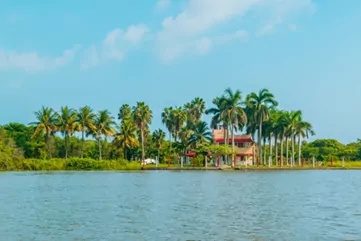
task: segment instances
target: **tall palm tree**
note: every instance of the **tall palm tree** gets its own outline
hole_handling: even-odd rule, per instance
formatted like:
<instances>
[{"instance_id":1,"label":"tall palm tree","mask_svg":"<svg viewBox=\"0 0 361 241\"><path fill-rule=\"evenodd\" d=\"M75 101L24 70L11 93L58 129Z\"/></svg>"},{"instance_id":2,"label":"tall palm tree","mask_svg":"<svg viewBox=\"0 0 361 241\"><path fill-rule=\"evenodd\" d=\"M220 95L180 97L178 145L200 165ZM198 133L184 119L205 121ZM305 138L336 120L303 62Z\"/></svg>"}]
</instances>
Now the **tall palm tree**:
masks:
<instances>
[{"instance_id":1,"label":"tall palm tree","mask_svg":"<svg viewBox=\"0 0 361 241\"><path fill-rule=\"evenodd\" d=\"M179 134L181 142L183 145L184 153L187 153L188 149L188 146L190 138L194 132L194 130L189 128L188 126L183 126Z\"/></svg>"},{"instance_id":2,"label":"tall palm tree","mask_svg":"<svg viewBox=\"0 0 361 241\"><path fill-rule=\"evenodd\" d=\"M296 123L295 132L295 134L298 138L298 162L300 166L301 164L301 138L308 138L310 134L311 135L315 135L315 133L313 130L311 123L304 121L300 120L300 121Z\"/></svg>"},{"instance_id":3,"label":"tall palm tree","mask_svg":"<svg viewBox=\"0 0 361 241\"><path fill-rule=\"evenodd\" d=\"M278 105L277 101L275 99L273 94L271 93L266 89L261 89L258 94L254 93L252 93L247 96L247 104L252 110L253 108L254 117L258 124L258 146L259 150L258 153L261 164L263 164L262 159L262 141L261 143L262 135L262 123L270 118L270 110Z\"/></svg>"},{"instance_id":4,"label":"tall palm tree","mask_svg":"<svg viewBox=\"0 0 361 241\"><path fill-rule=\"evenodd\" d=\"M65 157L67 160L68 156L68 144L70 135L71 135L75 132L77 125L77 114L75 110L67 107L66 105L65 107L61 107L61 109L60 113L57 117L56 123L60 132L64 137L65 145Z\"/></svg>"},{"instance_id":5,"label":"tall palm tree","mask_svg":"<svg viewBox=\"0 0 361 241\"><path fill-rule=\"evenodd\" d=\"M132 118L132 111L131 107L127 104L124 104L120 107L118 115L118 120L121 120L122 122L131 118Z\"/></svg>"},{"instance_id":6,"label":"tall palm tree","mask_svg":"<svg viewBox=\"0 0 361 241\"><path fill-rule=\"evenodd\" d=\"M241 99L242 99L241 94L241 92L237 90L238 91L233 92L230 88L226 88L224 98L225 108L224 115L229 121L230 126L231 130L232 146L232 159L233 161L235 157L234 154L235 143L234 138L235 131L240 127L244 128L243 127L247 122L247 117L245 112L243 109Z\"/></svg>"},{"instance_id":7,"label":"tall palm tree","mask_svg":"<svg viewBox=\"0 0 361 241\"><path fill-rule=\"evenodd\" d=\"M37 120L36 122L33 122L29 124L35 126L35 130L32 136L32 138L36 136L37 134L41 134L45 136L45 142L47 146L48 152L48 156L51 160L52 157L50 145L50 135L54 133L57 129L56 122L58 114L51 108L46 107L42 107L42 109L41 110L34 113Z\"/></svg>"},{"instance_id":8,"label":"tall palm tree","mask_svg":"<svg viewBox=\"0 0 361 241\"><path fill-rule=\"evenodd\" d=\"M110 137L112 137L115 133L116 132L114 128L113 127L114 124L115 126L114 117L111 116L109 111L107 110L101 110L103 111L99 111L97 115L95 116L94 121L95 131L91 131L93 135L96 139L98 143L99 155L99 160L103 159L102 158L102 146L101 144L102 136L105 136L105 138Z\"/></svg>"},{"instance_id":9,"label":"tall palm tree","mask_svg":"<svg viewBox=\"0 0 361 241\"><path fill-rule=\"evenodd\" d=\"M124 159L130 160L128 158L128 152L127 154L128 149L133 148L139 146L139 143L137 137L137 126L133 123L131 119L127 119L123 121L122 122L119 127L119 132L115 134L115 137L114 142L120 144L124 151Z\"/></svg>"},{"instance_id":10,"label":"tall palm tree","mask_svg":"<svg viewBox=\"0 0 361 241\"><path fill-rule=\"evenodd\" d=\"M158 148L158 161L160 156L160 151L162 148L162 144L164 140L166 135L164 131L160 129L153 131L152 140L153 138L153 140L156 144L157 150Z\"/></svg>"},{"instance_id":11,"label":"tall palm tree","mask_svg":"<svg viewBox=\"0 0 361 241\"><path fill-rule=\"evenodd\" d=\"M295 162L295 133L296 125L302 118L302 113L299 109L299 111L292 111L291 114L290 118L291 120L290 127L291 133L292 151L291 167L292 166L293 166Z\"/></svg>"},{"instance_id":12,"label":"tall palm tree","mask_svg":"<svg viewBox=\"0 0 361 241\"><path fill-rule=\"evenodd\" d=\"M145 141L144 134L145 130L148 129L148 125L151 124L152 118L152 112L149 107L148 105L147 105L143 102L137 102L137 104L133 109L133 118L135 122L140 130L141 134L142 157L142 161L144 164L145 156L145 149L144 145Z\"/></svg>"},{"instance_id":13,"label":"tall palm tree","mask_svg":"<svg viewBox=\"0 0 361 241\"><path fill-rule=\"evenodd\" d=\"M212 114L211 127L213 129L217 129L218 125L222 123L224 145L227 146L229 145L228 140L228 127L230 123L226 112L226 100L224 96L220 96L222 97L216 97L212 102L215 106L208 109L205 112L207 115ZM227 160L228 163L228 156L225 156Z\"/></svg>"},{"instance_id":14,"label":"tall palm tree","mask_svg":"<svg viewBox=\"0 0 361 241\"><path fill-rule=\"evenodd\" d=\"M162 119L162 122L166 127L169 132L169 154L171 151L172 141L171 137L174 130L174 125L172 116L173 108L171 107L167 107L169 108L164 108L164 109L161 115Z\"/></svg>"},{"instance_id":15,"label":"tall palm tree","mask_svg":"<svg viewBox=\"0 0 361 241\"><path fill-rule=\"evenodd\" d=\"M191 136L189 142L190 145L197 149L198 148L203 144L212 142L212 133L209 128L206 122L202 121L196 125L194 129L194 133Z\"/></svg>"},{"instance_id":16,"label":"tall palm tree","mask_svg":"<svg viewBox=\"0 0 361 241\"><path fill-rule=\"evenodd\" d=\"M84 150L85 134L86 132L90 132L95 131L94 119L96 115L94 114L92 109L88 106L85 106L80 108L76 115L77 129L79 131L81 131L82 135L81 155L81 158L83 158L84 154Z\"/></svg>"},{"instance_id":17,"label":"tall palm tree","mask_svg":"<svg viewBox=\"0 0 361 241\"><path fill-rule=\"evenodd\" d=\"M202 116L205 111L205 101L201 98L198 97L194 99L189 103L185 104L184 109L186 110L187 114L187 125L189 128L193 128L201 119Z\"/></svg>"},{"instance_id":18,"label":"tall palm tree","mask_svg":"<svg viewBox=\"0 0 361 241\"><path fill-rule=\"evenodd\" d=\"M258 127L258 123L256 119L256 110L251 106L248 105L251 103L246 102L245 113L246 111L247 118L246 133L250 135L251 135L253 141L255 141L255 137ZM254 147L253 149L253 164L255 164L256 153L256 149Z\"/></svg>"},{"instance_id":19,"label":"tall palm tree","mask_svg":"<svg viewBox=\"0 0 361 241\"><path fill-rule=\"evenodd\" d=\"M291 119L290 121L290 116L289 112L280 111L280 118L279 116L277 125L279 129L280 133L281 143L281 152L280 157L281 155L281 162L283 159L283 154L284 140L286 137L287 146L287 150L286 165L288 165L288 142L287 133L290 127Z\"/></svg>"},{"instance_id":20,"label":"tall palm tree","mask_svg":"<svg viewBox=\"0 0 361 241\"><path fill-rule=\"evenodd\" d=\"M181 107L177 107L171 111L171 118L174 129L174 138L175 142L177 142L179 133L184 124L187 119L187 114Z\"/></svg>"}]
</instances>

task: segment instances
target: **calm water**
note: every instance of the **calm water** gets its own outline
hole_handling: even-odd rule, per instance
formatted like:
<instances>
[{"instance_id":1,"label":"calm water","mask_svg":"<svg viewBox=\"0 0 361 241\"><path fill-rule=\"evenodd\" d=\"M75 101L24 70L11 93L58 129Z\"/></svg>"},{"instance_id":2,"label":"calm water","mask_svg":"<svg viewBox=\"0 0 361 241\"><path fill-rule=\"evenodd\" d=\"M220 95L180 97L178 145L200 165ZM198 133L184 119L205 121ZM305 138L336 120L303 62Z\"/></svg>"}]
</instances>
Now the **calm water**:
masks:
<instances>
[{"instance_id":1,"label":"calm water","mask_svg":"<svg viewBox=\"0 0 361 241\"><path fill-rule=\"evenodd\" d=\"M65 172L43 173L0 173L0 240L161 240L324 240L361 240L361 171L235 172L154 172Z\"/></svg>"}]
</instances>

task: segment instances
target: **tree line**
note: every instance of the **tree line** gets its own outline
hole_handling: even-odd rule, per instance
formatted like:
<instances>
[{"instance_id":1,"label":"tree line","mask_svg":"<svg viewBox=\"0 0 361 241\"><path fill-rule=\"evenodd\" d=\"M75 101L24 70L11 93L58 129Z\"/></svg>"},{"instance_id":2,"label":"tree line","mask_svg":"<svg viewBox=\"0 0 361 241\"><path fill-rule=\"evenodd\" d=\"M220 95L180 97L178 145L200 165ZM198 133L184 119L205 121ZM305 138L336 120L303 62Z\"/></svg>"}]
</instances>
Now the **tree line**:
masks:
<instances>
[{"instance_id":1,"label":"tree line","mask_svg":"<svg viewBox=\"0 0 361 241\"><path fill-rule=\"evenodd\" d=\"M343 145L333 140L318 140L309 143L305 140L315 133L311 124L303 119L301 111L286 111L278 109L278 103L274 95L266 89L243 96L239 90L234 91L228 87L220 96L213 99L211 107L207 108L205 101L201 98L196 98L182 106L172 106L164 108L161 114L162 121L167 131L167 135L161 128L151 132L150 127L152 123L153 113L149 106L142 102L137 102L135 106L125 104L120 107L116 119L112 116L108 110L94 111L90 106L84 106L77 110L64 106L58 112L49 107L44 107L35 113L35 121L26 125L18 123L10 123L0 128L0 158L36 158L43 159L76 157L98 159L110 159L143 160L148 157L159 157L160 161L165 161L169 156L173 161L185 153L192 151L199 152L207 147L215 146L212 139L212 129L221 126L225 129L224 140L231 139L231 150L223 149L224 154L231 153L233 161L235 153L235 134L241 131L251 135L253 140L257 140L257 150L254 154L261 164L265 164L270 155L274 161L283 161L287 165L301 165L301 158L313 156L323 161L332 156L339 158L343 157L353 160L361 158L361 147L360 142ZM207 123L202 119L205 114L211 116L211 122Z\"/></svg>"}]
</instances>

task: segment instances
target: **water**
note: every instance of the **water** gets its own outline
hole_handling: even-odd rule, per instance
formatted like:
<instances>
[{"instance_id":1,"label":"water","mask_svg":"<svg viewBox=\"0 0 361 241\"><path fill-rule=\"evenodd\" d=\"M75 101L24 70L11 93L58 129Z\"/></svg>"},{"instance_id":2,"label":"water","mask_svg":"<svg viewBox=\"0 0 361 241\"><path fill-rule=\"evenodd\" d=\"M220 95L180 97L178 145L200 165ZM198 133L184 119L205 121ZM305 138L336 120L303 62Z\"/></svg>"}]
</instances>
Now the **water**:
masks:
<instances>
[{"instance_id":1,"label":"water","mask_svg":"<svg viewBox=\"0 0 361 241\"><path fill-rule=\"evenodd\" d=\"M157 240L333 240L361 240L361 171L317 171L251 172L200 172L196 171L182 172L151 171L147 172L96 172L0 173L0 240Z\"/></svg>"}]
</instances>

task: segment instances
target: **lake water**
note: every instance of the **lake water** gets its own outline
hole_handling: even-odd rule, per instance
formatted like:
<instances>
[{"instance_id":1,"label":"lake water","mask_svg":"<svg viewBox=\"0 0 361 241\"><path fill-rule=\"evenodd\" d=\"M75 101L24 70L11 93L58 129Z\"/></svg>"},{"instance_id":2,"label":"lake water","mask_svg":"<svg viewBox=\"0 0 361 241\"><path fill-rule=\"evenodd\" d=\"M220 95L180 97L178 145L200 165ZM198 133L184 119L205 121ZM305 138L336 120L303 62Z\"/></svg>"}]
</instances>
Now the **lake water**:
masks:
<instances>
[{"instance_id":1,"label":"lake water","mask_svg":"<svg viewBox=\"0 0 361 241\"><path fill-rule=\"evenodd\" d=\"M361 171L310 171L256 172L191 171L185 172L151 171L147 172L56 172L36 173L32 172L12 173L0 173L0 234L1 240L177 240L328 240L361 240Z\"/></svg>"}]
</instances>

